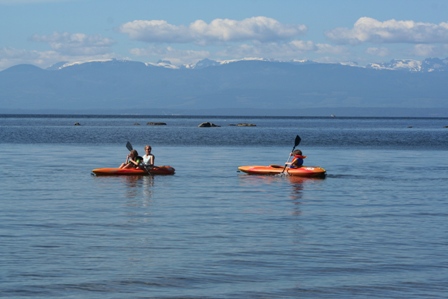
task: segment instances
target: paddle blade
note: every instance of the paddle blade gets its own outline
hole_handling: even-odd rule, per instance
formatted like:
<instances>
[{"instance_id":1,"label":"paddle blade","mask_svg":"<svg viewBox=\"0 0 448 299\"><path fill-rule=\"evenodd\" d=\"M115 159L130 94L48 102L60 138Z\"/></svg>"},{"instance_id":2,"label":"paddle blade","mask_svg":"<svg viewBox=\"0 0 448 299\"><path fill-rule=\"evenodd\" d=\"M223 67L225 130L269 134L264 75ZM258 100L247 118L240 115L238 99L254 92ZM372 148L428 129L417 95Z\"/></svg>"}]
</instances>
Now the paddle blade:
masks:
<instances>
[{"instance_id":1,"label":"paddle blade","mask_svg":"<svg viewBox=\"0 0 448 299\"><path fill-rule=\"evenodd\" d=\"M126 144L127 149L130 151L134 150L133 149L133 148L130 142L128 141Z\"/></svg>"},{"instance_id":2,"label":"paddle blade","mask_svg":"<svg viewBox=\"0 0 448 299\"><path fill-rule=\"evenodd\" d=\"M294 149L296 147L300 144L301 140L300 136L298 135L296 135L294 146Z\"/></svg>"}]
</instances>

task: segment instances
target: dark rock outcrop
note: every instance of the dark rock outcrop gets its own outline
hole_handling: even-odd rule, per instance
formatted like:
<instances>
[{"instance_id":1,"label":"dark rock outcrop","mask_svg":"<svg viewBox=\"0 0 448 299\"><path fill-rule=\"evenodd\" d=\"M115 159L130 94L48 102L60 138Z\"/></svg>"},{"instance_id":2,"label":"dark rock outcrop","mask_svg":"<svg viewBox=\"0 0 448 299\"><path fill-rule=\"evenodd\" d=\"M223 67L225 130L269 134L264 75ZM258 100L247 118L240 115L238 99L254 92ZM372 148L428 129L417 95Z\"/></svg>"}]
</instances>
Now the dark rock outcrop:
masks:
<instances>
[{"instance_id":1,"label":"dark rock outcrop","mask_svg":"<svg viewBox=\"0 0 448 299\"><path fill-rule=\"evenodd\" d=\"M199 124L198 127L221 127L213 123L209 122L206 122Z\"/></svg>"}]
</instances>

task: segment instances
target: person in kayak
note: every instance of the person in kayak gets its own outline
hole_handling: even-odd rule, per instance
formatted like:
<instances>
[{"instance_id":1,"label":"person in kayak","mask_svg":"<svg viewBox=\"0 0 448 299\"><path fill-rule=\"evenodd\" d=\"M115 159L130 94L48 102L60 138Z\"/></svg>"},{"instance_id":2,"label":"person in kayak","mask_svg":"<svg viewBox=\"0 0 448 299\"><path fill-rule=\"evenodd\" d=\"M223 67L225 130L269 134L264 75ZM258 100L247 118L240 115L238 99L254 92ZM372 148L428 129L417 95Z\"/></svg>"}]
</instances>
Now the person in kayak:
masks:
<instances>
[{"instance_id":1,"label":"person in kayak","mask_svg":"<svg viewBox=\"0 0 448 299\"><path fill-rule=\"evenodd\" d=\"M127 157L126 162L121 164L119 168L122 169L134 168L138 168L141 163L142 163L143 159L140 155L139 157L137 150L133 149L134 150L131 150Z\"/></svg>"},{"instance_id":2,"label":"person in kayak","mask_svg":"<svg viewBox=\"0 0 448 299\"><path fill-rule=\"evenodd\" d=\"M150 145L146 145L144 149L145 149L145 154L143 157L143 167L148 168L152 168L154 165L155 158L153 154L151 152L152 149Z\"/></svg>"},{"instance_id":3,"label":"person in kayak","mask_svg":"<svg viewBox=\"0 0 448 299\"><path fill-rule=\"evenodd\" d=\"M291 154L292 157L293 155L293 159L291 163L290 164L290 168L300 168L303 164L303 159L304 159L307 157L302 155L302 151L300 150L294 150Z\"/></svg>"}]
</instances>

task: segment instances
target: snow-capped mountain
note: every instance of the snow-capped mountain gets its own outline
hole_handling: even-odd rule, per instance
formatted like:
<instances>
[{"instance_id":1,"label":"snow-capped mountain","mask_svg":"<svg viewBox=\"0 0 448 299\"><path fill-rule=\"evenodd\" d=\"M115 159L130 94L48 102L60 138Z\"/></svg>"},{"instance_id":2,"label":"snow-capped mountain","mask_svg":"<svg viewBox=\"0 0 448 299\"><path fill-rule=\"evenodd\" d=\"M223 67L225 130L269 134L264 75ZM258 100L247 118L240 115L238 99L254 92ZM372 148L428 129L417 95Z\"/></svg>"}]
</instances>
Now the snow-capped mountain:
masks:
<instances>
[{"instance_id":1,"label":"snow-capped mountain","mask_svg":"<svg viewBox=\"0 0 448 299\"><path fill-rule=\"evenodd\" d=\"M422 61L407 59L395 59L385 63L371 63L365 67L380 70L401 70L415 72L425 72L444 71L448 71L448 58L443 59L435 58L429 58Z\"/></svg>"},{"instance_id":2,"label":"snow-capped mountain","mask_svg":"<svg viewBox=\"0 0 448 299\"><path fill-rule=\"evenodd\" d=\"M326 109L340 115L337 111L355 108L367 111L381 111L389 109L414 109L420 115L423 110L431 108L439 114L448 108L448 84L447 59L426 59L421 62L406 60L395 60L388 63L360 67L353 63L327 64L310 61L294 61L282 62L265 59L248 59L236 61L223 61L203 60L193 65L175 68L169 61L161 61L155 64L113 59L80 63L59 63L46 70L30 65L19 65L0 72L0 112L22 109L41 110L55 109L71 111L78 109L84 110L133 111L145 110L154 113L155 109L171 110L177 113L190 113L185 111L209 109L220 111L224 109L244 109L269 115L282 108L283 113L302 115L311 109Z\"/></svg>"},{"instance_id":3,"label":"snow-capped mountain","mask_svg":"<svg viewBox=\"0 0 448 299\"><path fill-rule=\"evenodd\" d=\"M443 59L435 58L429 58L422 61L422 71L432 72L435 71L448 71L448 58Z\"/></svg>"},{"instance_id":4,"label":"snow-capped mountain","mask_svg":"<svg viewBox=\"0 0 448 299\"><path fill-rule=\"evenodd\" d=\"M443 59L437 58L428 58L422 61L409 59L395 59L388 62L378 63L371 63L363 68L379 70L391 70L417 72L425 72L448 71L448 58ZM301 60L281 61L262 58L244 58L237 60L218 60L204 59L192 64L188 64L180 66L175 65L170 62L171 61L161 60L155 63L148 62L144 63L147 66L159 67L171 69L201 69L209 67L214 67L244 61L257 61L277 63L310 64L319 64L321 63L309 60ZM51 66L46 70L56 70L78 65L90 63L107 63L113 62L117 63L132 62L136 63L136 61L112 59L106 59L104 60L73 62L60 62ZM354 67L363 67L352 61L346 61L348 62L333 63L336 65L340 65Z\"/></svg>"}]
</instances>

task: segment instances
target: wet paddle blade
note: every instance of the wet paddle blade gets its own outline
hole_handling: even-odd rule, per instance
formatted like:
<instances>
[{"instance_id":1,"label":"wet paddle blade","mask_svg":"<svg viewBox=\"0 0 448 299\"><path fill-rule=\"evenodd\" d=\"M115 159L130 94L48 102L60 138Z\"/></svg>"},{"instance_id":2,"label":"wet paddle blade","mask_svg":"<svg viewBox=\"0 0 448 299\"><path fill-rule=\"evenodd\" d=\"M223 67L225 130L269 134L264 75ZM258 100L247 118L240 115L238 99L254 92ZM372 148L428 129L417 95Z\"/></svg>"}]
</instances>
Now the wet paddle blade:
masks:
<instances>
[{"instance_id":1,"label":"wet paddle blade","mask_svg":"<svg viewBox=\"0 0 448 299\"><path fill-rule=\"evenodd\" d=\"M130 151L134 150L133 149L133 148L130 142L128 141L126 144L127 149Z\"/></svg>"},{"instance_id":2,"label":"wet paddle blade","mask_svg":"<svg viewBox=\"0 0 448 299\"><path fill-rule=\"evenodd\" d=\"M296 135L295 141L294 148L298 146L300 144L301 140L300 136L298 135Z\"/></svg>"}]
</instances>

